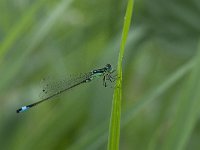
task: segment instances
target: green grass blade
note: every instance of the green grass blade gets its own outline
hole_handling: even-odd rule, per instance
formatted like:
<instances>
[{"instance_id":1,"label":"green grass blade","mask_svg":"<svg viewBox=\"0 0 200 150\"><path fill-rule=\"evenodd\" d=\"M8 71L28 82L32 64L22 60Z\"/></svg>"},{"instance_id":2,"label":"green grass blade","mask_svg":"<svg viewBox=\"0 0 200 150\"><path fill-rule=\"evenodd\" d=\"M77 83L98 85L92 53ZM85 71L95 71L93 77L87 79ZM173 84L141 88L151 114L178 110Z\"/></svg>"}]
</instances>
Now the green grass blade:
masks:
<instances>
[{"instance_id":1,"label":"green grass blade","mask_svg":"<svg viewBox=\"0 0 200 150\"><path fill-rule=\"evenodd\" d=\"M122 34L122 38L121 43L119 55L118 62L117 70L118 78L116 82L116 86L114 92L113 99L111 116L110 120L110 124L108 141L108 145L107 149L110 150L118 150L119 148L120 129L121 110L121 106L122 84L122 61L124 53L126 43L130 26L131 22L132 13L133 7L133 0L129 0L128 3L126 12L124 20L124 25Z\"/></svg>"},{"instance_id":2,"label":"green grass blade","mask_svg":"<svg viewBox=\"0 0 200 150\"><path fill-rule=\"evenodd\" d=\"M199 78L200 74L200 67L199 69L200 63L200 46L199 46L195 60L196 60L196 63L190 75L188 80L183 88L183 93L180 98L181 98L178 106L176 114L172 119L173 119L173 123L169 131L169 135L168 135L164 145L164 150L184 150L189 139L196 122L198 118L198 115L200 111L200 100L199 102L200 96L200 82Z\"/></svg>"}]
</instances>

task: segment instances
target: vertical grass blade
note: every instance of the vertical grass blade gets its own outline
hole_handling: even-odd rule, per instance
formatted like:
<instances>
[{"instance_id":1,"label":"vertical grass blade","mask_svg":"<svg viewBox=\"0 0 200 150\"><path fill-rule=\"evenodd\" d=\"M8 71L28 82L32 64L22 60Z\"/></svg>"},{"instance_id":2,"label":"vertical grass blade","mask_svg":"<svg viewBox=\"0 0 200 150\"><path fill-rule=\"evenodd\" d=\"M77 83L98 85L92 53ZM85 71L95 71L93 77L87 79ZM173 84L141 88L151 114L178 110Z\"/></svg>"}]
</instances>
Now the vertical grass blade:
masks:
<instances>
[{"instance_id":1,"label":"vertical grass blade","mask_svg":"<svg viewBox=\"0 0 200 150\"><path fill-rule=\"evenodd\" d=\"M200 111L200 79L199 81L200 73L200 44L198 48L197 54L194 59L196 60L196 63L184 87L183 86L183 90L177 111L176 115L173 118L174 122L170 130L166 140L164 144L164 150L181 150L185 149L186 145L187 144L193 129L197 120L198 120Z\"/></svg>"},{"instance_id":2,"label":"vertical grass blade","mask_svg":"<svg viewBox=\"0 0 200 150\"><path fill-rule=\"evenodd\" d=\"M128 2L125 16L124 20L124 24L123 28L122 37L119 54L118 60L117 71L118 77L114 91L113 99L111 116L110 121L109 133L108 140L108 144L107 149L110 150L118 150L119 148L120 129L121 108L122 87L122 61L124 53L126 43L130 26L131 22L133 6L134 1L132 0L128 0Z\"/></svg>"}]
</instances>

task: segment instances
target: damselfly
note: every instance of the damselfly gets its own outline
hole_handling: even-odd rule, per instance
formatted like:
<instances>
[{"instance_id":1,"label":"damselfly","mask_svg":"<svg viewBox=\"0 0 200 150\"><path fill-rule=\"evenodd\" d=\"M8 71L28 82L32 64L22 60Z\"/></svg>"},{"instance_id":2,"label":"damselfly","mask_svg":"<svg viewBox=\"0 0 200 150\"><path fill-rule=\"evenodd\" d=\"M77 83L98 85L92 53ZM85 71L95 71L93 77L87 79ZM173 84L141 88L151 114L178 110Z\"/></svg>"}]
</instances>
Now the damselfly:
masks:
<instances>
[{"instance_id":1,"label":"damselfly","mask_svg":"<svg viewBox=\"0 0 200 150\"><path fill-rule=\"evenodd\" d=\"M108 63L105 67L98 69L93 70L88 73L85 74L76 78L70 80L70 84L66 84L65 87L59 90L59 88L57 91L53 92L49 95L41 100L36 102L22 107L15 111L18 113L28 110L30 108L35 106L52 98L64 92L77 86L82 84L83 83L87 83L93 80L94 78L99 77L103 77L103 84L106 88L107 86L107 81L113 82L115 81L115 77L111 75L114 71L111 65L109 64ZM43 91L44 92L46 92L44 88Z\"/></svg>"}]
</instances>

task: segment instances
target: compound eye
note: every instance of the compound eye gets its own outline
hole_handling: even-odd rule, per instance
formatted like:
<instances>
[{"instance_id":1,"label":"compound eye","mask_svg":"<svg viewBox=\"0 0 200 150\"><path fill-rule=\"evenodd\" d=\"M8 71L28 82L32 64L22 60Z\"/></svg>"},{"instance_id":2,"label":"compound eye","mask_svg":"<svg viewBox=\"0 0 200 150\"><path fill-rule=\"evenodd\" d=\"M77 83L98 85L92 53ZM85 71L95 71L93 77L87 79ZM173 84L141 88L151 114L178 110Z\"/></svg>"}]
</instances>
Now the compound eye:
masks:
<instances>
[{"instance_id":1,"label":"compound eye","mask_svg":"<svg viewBox=\"0 0 200 150\"><path fill-rule=\"evenodd\" d=\"M112 66L109 64L106 65L107 70L111 71L112 70Z\"/></svg>"}]
</instances>

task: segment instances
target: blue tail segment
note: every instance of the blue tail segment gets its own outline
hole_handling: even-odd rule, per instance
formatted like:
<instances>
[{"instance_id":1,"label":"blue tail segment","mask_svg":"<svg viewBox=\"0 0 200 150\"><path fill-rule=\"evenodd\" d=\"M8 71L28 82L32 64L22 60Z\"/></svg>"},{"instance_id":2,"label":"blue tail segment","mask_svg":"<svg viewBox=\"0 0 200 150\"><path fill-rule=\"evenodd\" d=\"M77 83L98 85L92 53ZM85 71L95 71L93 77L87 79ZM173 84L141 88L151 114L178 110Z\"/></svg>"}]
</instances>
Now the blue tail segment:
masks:
<instances>
[{"instance_id":1,"label":"blue tail segment","mask_svg":"<svg viewBox=\"0 0 200 150\"><path fill-rule=\"evenodd\" d=\"M31 107L25 106L24 106L19 109L15 111L18 113L19 113L27 110Z\"/></svg>"}]
</instances>

